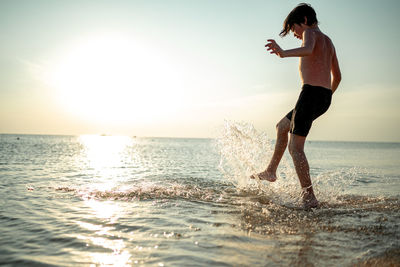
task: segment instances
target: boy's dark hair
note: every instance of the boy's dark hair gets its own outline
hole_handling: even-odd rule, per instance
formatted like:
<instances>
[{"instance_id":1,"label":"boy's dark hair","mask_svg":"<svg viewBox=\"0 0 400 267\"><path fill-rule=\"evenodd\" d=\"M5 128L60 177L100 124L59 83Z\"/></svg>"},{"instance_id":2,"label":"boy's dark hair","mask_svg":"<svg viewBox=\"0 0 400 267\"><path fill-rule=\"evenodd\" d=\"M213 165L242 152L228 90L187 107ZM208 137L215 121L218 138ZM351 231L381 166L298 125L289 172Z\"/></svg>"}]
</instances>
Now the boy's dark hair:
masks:
<instances>
[{"instance_id":1,"label":"boy's dark hair","mask_svg":"<svg viewBox=\"0 0 400 267\"><path fill-rule=\"evenodd\" d=\"M292 10L286 18L283 24L283 30L278 34L282 37L286 36L291 30L294 24L298 24L305 23L305 17L307 18L307 22L306 25L310 26L318 22L315 11L314 10L311 6L311 5L304 3L302 3Z\"/></svg>"}]
</instances>

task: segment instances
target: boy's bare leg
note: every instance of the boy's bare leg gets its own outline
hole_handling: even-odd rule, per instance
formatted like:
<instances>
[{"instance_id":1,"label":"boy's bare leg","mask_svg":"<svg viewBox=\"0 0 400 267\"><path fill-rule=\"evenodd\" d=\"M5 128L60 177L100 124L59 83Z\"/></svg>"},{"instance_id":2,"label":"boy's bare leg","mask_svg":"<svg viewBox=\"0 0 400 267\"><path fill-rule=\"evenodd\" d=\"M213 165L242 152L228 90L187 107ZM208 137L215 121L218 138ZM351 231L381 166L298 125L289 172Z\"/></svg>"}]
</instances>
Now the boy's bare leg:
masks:
<instances>
[{"instance_id":1,"label":"boy's bare leg","mask_svg":"<svg viewBox=\"0 0 400 267\"><path fill-rule=\"evenodd\" d=\"M309 165L306 156L304 152L304 146L306 138L302 136L291 134L289 144L289 151L292 157L297 175L298 175L303 192L303 202L306 209L314 208L318 207L318 202L314 194L313 190L310 176L309 171Z\"/></svg>"},{"instance_id":2,"label":"boy's bare leg","mask_svg":"<svg viewBox=\"0 0 400 267\"><path fill-rule=\"evenodd\" d=\"M287 146L288 140L288 133L290 129L290 120L285 117L277 124L276 130L277 128L277 138L273 155L267 168L265 171L251 176L254 180L256 175L260 180L266 180L272 182L276 181L277 178L276 175L277 168L279 164Z\"/></svg>"}]
</instances>

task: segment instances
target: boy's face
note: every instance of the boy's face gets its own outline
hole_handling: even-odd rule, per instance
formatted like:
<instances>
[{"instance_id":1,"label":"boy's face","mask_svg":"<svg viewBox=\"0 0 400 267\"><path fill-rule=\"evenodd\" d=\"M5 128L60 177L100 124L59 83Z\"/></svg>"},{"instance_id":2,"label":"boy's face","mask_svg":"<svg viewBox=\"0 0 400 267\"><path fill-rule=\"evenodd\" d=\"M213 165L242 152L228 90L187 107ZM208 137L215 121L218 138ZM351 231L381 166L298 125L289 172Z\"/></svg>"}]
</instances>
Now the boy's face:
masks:
<instances>
[{"instance_id":1,"label":"boy's face","mask_svg":"<svg viewBox=\"0 0 400 267\"><path fill-rule=\"evenodd\" d=\"M301 40L302 40L302 36L304 31L305 30L303 26L295 23L292 27L291 30L293 33L295 38L297 38Z\"/></svg>"}]
</instances>

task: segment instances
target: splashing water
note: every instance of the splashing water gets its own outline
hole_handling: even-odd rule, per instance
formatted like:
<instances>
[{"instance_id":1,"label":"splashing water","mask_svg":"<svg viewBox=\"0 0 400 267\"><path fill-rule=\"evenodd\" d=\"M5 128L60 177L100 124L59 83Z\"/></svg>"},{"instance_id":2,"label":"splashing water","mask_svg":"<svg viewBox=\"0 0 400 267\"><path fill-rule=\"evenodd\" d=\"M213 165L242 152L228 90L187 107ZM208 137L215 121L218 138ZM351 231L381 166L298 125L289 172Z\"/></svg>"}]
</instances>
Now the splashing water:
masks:
<instances>
[{"instance_id":1,"label":"splashing water","mask_svg":"<svg viewBox=\"0 0 400 267\"><path fill-rule=\"evenodd\" d=\"M276 203L282 205L291 205L294 203L300 204L300 185L292 163L284 156L281 161L277 174L277 181L271 182L250 179L250 175L264 171L272 155L274 150L272 141L267 136L266 132L258 132L250 123L225 121L224 125L221 132L221 136L217 140L217 144L221 158L219 167L225 178L233 183L239 191L252 191L252 194L267 195ZM351 170L335 171L327 171L319 174L312 178L314 188L318 195L320 201L329 202L336 202L341 200L340 196L345 190L355 179L357 171L355 168Z\"/></svg>"},{"instance_id":2,"label":"splashing water","mask_svg":"<svg viewBox=\"0 0 400 267\"><path fill-rule=\"evenodd\" d=\"M220 138L218 138L218 146L221 158L219 167L225 178L232 182L236 186L238 190L247 191L256 191L260 194L268 194L276 201L282 204L292 203L298 199L299 188L297 178L294 169L285 158L282 158L280 170L277 174L278 179L275 183L263 182L257 179L255 180L248 178L253 174L264 171L273 153L273 144L265 132L258 132L253 125L243 122L235 122L225 121Z\"/></svg>"},{"instance_id":3,"label":"splashing water","mask_svg":"<svg viewBox=\"0 0 400 267\"><path fill-rule=\"evenodd\" d=\"M220 169L226 178L235 184L238 188L244 188L254 184L248 177L262 169L268 161L269 156L272 152L272 146L265 133L258 133L251 124L225 121L221 136L217 141L220 154L221 154Z\"/></svg>"}]
</instances>

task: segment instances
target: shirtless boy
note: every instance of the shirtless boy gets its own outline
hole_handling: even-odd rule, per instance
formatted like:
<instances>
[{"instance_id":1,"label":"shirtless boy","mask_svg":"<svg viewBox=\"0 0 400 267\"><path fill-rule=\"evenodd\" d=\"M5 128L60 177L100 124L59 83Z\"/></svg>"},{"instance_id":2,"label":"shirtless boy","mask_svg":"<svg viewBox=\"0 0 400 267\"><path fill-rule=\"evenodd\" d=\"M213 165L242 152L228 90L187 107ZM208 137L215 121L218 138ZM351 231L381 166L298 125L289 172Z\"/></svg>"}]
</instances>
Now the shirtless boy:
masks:
<instances>
[{"instance_id":1,"label":"shirtless boy","mask_svg":"<svg viewBox=\"0 0 400 267\"><path fill-rule=\"evenodd\" d=\"M250 178L258 177L261 180L265 180L273 182L277 179L276 172L287 145L293 161L303 192L302 196L305 209L316 208L319 204L314 194L309 172L309 165L304 150L305 141L314 120L326 112L330 106L332 95L338 87L341 80L341 74L334 46L329 37L322 33L318 26L315 10L309 4L300 4L290 12L284 22L280 36L285 37L289 32L293 32L295 37L302 40L302 45L298 48L287 50L283 50L274 40L270 39L266 45L267 49L271 54L275 54L282 58L289 57L300 57L300 63L299 68L301 80L303 84L301 92L294 109L287 114L277 125L277 139L274 152L267 169L263 172L254 175Z\"/></svg>"}]
</instances>

